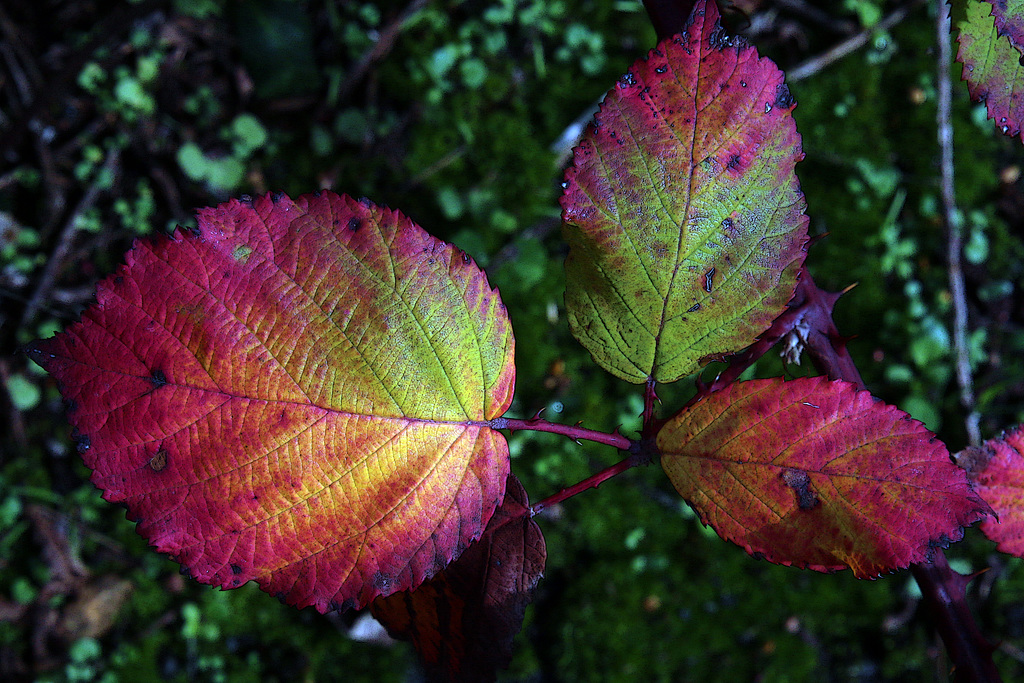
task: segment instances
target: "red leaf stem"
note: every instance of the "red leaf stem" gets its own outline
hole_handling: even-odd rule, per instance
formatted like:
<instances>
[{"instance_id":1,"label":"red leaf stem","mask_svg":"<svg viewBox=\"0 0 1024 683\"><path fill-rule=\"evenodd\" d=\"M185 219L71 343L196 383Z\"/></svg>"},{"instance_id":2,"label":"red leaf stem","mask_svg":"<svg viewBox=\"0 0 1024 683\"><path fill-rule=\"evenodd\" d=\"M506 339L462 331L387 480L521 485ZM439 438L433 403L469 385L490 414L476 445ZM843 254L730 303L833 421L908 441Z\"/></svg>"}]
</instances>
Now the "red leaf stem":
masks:
<instances>
[{"instance_id":1,"label":"red leaf stem","mask_svg":"<svg viewBox=\"0 0 1024 683\"><path fill-rule=\"evenodd\" d=\"M494 429L506 429L510 431L527 430L548 432L563 435L575 441L586 440L612 446L621 450L633 452L637 449L638 442L629 439L616 431L612 433L608 433L590 429L578 425L565 425L551 422L536 417L527 419L506 418L502 417L482 423Z\"/></svg>"},{"instance_id":2,"label":"red leaf stem","mask_svg":"<svg viewBox=\"0 0 1024 683\"><path fill-rule=\"evenodd\" d=\"M639 452L631 455L627 458L573 485L562 490L557 493L534 504L531 508L531 514L536 515L546 508L564 501L588 489L596 488L609 479L637 465L649 462L649 457Z\"/></svg>"}]
</instances>

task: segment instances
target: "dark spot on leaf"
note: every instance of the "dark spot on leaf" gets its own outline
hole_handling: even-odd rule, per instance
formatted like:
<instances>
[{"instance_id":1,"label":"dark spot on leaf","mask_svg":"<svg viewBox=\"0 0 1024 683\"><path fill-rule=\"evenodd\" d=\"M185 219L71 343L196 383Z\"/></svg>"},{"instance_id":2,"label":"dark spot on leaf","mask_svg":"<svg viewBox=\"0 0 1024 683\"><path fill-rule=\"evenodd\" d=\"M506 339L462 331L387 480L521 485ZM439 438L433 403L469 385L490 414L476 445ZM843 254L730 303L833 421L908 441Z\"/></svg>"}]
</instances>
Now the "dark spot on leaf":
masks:
<instances>
[{"instance_id":1,"label":"dark spot on leaf","mask_svg":"<svg viewBox=\"0 0 1024 683\"><path fill-rule=\"evenodd\" d=\"M624 87L635 86L636 82L634 74L631 72L627 72L620 78L620 84Z\"/></svg>"},{"instance_id":2,"label":"dark spot on leaf","mask_svg":"<svg viewBox=\"0 0 1024 683\"><path fill-rule=\"evenodd\" d=\"M727 168L730 170L734 170L741 166L742 158L739 154L733 154L729 159L727 163Z\"/></svg>"},{"instance_id":3,"label":"dark spot on leaf","mask_svg":"<svg viewBox=\"0 0 1024 683\"><path fill-rule=\"evenodd\" d=\"M461 257L464 264L468 265L471 263L471 259L469 255L468 254L464 252L459 252L461 253Z\"/></svg>"},{"instance_id":4,"label":"dark spot on leaf","mask_svg":"<svg viewBox=\"0 0 1024 683\"><path fill-rule=\"evenodd\" d=\"M160 472L166 467L168 460L168 451L163 448L159 448L156 452L150 459L148 464L151 469L156 472Z\"/></svg>"},{"instance_id":5,"label":"dark spot on leaf","mask_svg":"<svg viewBox=\"0 0 1024 683\"><path fill-rule=\"evenodd\" d=\"M372 208L373 204L371 200L365 196L358 199L358 203L367 208Z\"/></svg>"},{"instance_id":6,"label":"dark spot on leaf","mask_svg":"<svg viewBox=\"0 0 1024 683\"><path fill-rule=\"evenodd\" d=\"M376 589L382 593L389 593L392 585L392 579L382 572L378 571L374 575L373 580L373 584Z\"/></svg>"},{"instance_id":7,"label":"dark spot on leaf","mask_svg":"<svg viewBox=\"0 0 1024 683\"><path fill-rule=\"evenodd\" d=\"M783 83L777 86L774 104L777 107L785 109L789 108L795 104L795 100L792 95L787 85Z\"/></svg>"},{"instance_id":8,"label":"dark spot on leaf","mask_svg":"<svg viewBox=\"0 0 1024 683\"><path fill-rule=\"evenodd\" d=\"M817 496L810 488L810 478L807 472L797 469L784 469L781 475L783 480L786 485L794 489L797 499L798 508L803 511L814 509L820 502Z\"/></svg>"},{"instance_id":9,"label":"dark spot on leaf","mask_svg":"<svg viewBox=\"0 0 1024 683\"><path fill-rule=\"evenodd\" d=\"M358 217L352 217L348 222L347 226L349 230L354 232L358 230L361 226L362 222Z\"/></svg>"},{"instance_id":10,"label":"dark spot on leaf","mask_svg":"<svg viewBox=\"0 0 1024 683\"><path fill-rule=\"evenodd\" d=\"M233 574L236 575L240 574L244 571L240 565L232 563L231 565L230 563L230 568Z\"/></svg>"},{"instance_id":11,"label":"dark spot on leaf","mask_svg":"<svg viewBox=\"0 0 1024 683\"><path fill-rule=\"evenodd\" d=\"M704 276L705 279L704 288L706 292L711 293L713 288L713 278L717 269L713 267L705 273Z\"/></svg>"},{"instance_id":12,"label":"dark spot on leaf","mask_svg":"<svg viewBox=\"0 0 1024 683\"><path fill-rule=\"evenodd\" d=\"M732 37L727 33L719 20L715 22L715 24L709 37L709 43L712 48L720 51L732 45Z\"/></svg>"},{"instance_id":13,"label":"dark spot on leaf","mask_svg":"<svg viewBox=\"0 0 1024 683\"><path fill-rule=\"evenodd\" d=\"M79 453L83 453L89 450L91 446L91 438L86 434L82 434L77 432L73 433L72 437L76 442L76 448Z\"/></svg>"},{"instance_id":14,"label":"dark spot on leaf","mask_svg":"<svg viewBox=\"0 0 1024 683\"><path fill-rule=\"evenodd\" d=\"M655 73L659 74L663 74L667 72L667 67L665 66L655 67Z\"/></svg>"},{"instance_id":15,"label":"dark spot on leaf","mask_svg":"<svg viewBox=\"0 0 1024 683\"><path fill-rule=\"evenodd\" d=\"M967 472L969 478L973 479L986 470L995 454L995 450L988 446L977 447L969 446L962 451L952 456L956 464Z\"/></svg>"},{"instance_id":16,"label":"dark spot on leaf","mask_svg":"<svg viewBox=\"0 0 1024 683\"><path fill-rule=\"evenodd\" d=\"M239 202L242 204L251 206L252 202L252 196L248 194L242 194L239 198Z\"/></svg>"},{"instance_id":17,"label":"dark spot on leaf","mask_svg":"<svg viewBox=\"0 0 1024 683\"><path fill-rule=\"evenodd\" d=\"M167 379L165 373L161 370L157 369L152 372L150 380L154 387L155 390L166 385L167 383Z\"/></svg>"},{"instance_id":18,"label":"dark spot on leaf","mask_svg":"<svg viewBox=\"0 0 1024 683\"><path fill-rule=\"evenodd\" d=\"M284 192L279 191L271 193L271 201L276 204L282 201L288 197Z\"/></svg>"},{"instance_id":19,"label":"dark spot on leaf","mask_svg":"<svg viewBox=\"0 0 1024 683\"><path fill-rule=\"evenodd\" d=\"M722 220L721 227L725 230L730 230L733 226L733 220L728 217Z\"/></svg>"},{"instance_id":20,"label":"dark spot on leaf","mask_svg":"<svg viewBox=\"0 0 1024 683\"><path fill-rule=\"evenodd\" d=\"M692 307L687 310L687 312L691 312L690 313L698 311L701 307L700 303L695 303Z\"/></svg>"},{"instance_id":21,"label":"dark spot on leaf","mask_svg":"<svg viewBox=\"0 0 1024 683\"><path fill-rule=\"evenodd\" d=\"M740 83L741 87L747 87L747 85L746 81L741 80Z\"/></svg>"}]
</instances>

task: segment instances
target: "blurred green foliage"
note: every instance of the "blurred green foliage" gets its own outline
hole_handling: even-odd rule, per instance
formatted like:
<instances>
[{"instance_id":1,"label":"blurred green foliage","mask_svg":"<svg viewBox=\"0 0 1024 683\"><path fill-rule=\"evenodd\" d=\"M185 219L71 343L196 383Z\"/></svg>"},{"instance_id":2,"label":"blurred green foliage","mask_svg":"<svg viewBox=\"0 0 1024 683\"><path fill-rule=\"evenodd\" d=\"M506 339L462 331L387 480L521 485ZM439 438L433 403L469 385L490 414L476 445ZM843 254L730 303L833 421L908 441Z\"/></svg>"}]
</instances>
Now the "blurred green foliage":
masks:
<instances>
[{"instance_id":1,"label":"blurred green foliage","mask_svg":"<svg viewBox=\"0 0 1024 683\"><path fill-rule=\"evenodd\" d=\"M167 2L117 36L96 36L85 22L69 35L69 43L89 46L73 78L74 98L89 101L100 125L74 121L65 137L84 136L66 173L105 198L74 217L81 269L62 274L64 289L87 286L113 269L135 236L188 221L187 209L238 194L276 189L296 195L324 186L398 208L429 230L457 244L484 265L510 311L517 340L516 418L546 409L549 418L599 429L637 429L638 390L602 373L569 335L564 317L558 201L565 148L556 144L632 63L655 44L639 0L445 0L429 3L303 0ZM549 549L548 566L505 681L933 681L944 662L905 573L868 582L758 563L701 527L655 466L633 471L550 510L540 521ZM890 31L874 34L865 48L792 85L806 156L798 169L817 241L807 260L818 284L834 290L860 283L836 308L840 331L859 336L850 347L871 390L923 420L956 450L965 443L949 333L951 315L936 177L934 23L931 2ZM175 564L147 549L121 511L102 502L70 445L56 389L25 358L11 354L3 358L5 405L13 416L0 459L0 592L5 602L60 619L66 607L28 509L39 505L57 514L70 550L94 576L125 576L133 589L112 627L100 634L43 646L53 661L39 681L418 680L409 650L351 641L347 622L285 607L250 586L222 593L179 578ZM1024 338L1018 327L1024 250L1014 220L1019 218L1021 143L998 136L960 86L955 110L957 191L967 236L966 255L974 329L970 347L986 437L1024 419ZM0 287L26 295L45 267L55 227L45 223L43 169L24 164L4 176L10 190L0 197ZM985 631L1019 648L1024 642L1022 562L992 555L992 545L972 533L949 554L970 569L995 568L972 591ZM536 501L617 460L618 454L536 432L512 437L513 468ZM790 17L795 34L762 36L756 44L787 69L843 37ZM51 297L36 317L23 323L3 314L8 347L48 334L75 316L82 303ZM809 3L859 28L874 26L890 7L880 0ZM35 661L36 620L0 620L0 645ZM658 388L666 416L693 392L692 382ZM813 373L766 357L751 374ZM1007 649L996 654L1008 681L1024 674Z\"/></svg>"}]
</instances>

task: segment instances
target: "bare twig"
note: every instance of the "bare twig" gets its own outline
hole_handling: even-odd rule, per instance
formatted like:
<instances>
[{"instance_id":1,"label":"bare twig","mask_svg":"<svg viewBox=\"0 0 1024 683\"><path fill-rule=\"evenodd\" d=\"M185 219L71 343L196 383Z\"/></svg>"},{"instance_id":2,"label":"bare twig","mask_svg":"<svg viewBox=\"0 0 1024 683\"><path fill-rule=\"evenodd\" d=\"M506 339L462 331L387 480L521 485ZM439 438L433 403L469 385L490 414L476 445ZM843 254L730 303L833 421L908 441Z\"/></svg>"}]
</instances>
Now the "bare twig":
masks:
<instances>
[{"instance_id":1,"label":"bare twig","mask_svg":"<svg viewBox=\"0 0 1024 683\"><path fill-rule=\"evenodd\" d=\"M857 28L853 21L837 19L827 12L809 4L803 0L775 0L775 5L787 9L805 19L827 30L846 34L851 33Z\"/></svg>"},{"instance_id":2,"label":"bare twig","mask_svg":"<svg viewBox=\"0 0 1024 683\"><path fill-rule=\"evenodd\" d=\"M380 30L377 41L365 52L340 86L337 95L337 101L344 101L359 82L361 82L374 64L380 61L391 51L398 36L413 15L427 5L427 0L412 0L399 15Z\"/></svg>"},{"instance_id":3,"label":"bare twig","mask_svg":"<svg viewBox=\"0 0 1024 683\"><path fill-rule=\"evenodd\" d=\"M74 237L78 229L78 219L94 205L100 194L107 187L97 180L91 184L68 218L53 250L21 317L21 327L25 326L32 321L52 290L59 274L65 263L70 252ZM114 173L119 163L120 152L116 147L109 152L97 178L100 179Z\"/></svg>"},{"instance_id":4,"label":"bare twig","mask_svg":"<svg viewBox=\"0 0 1024 683\"><path fill-rule=\"evenodd\" d=\"M969 444L973 446L980 446L981 442L978 413L976 407L967 337L968 317L964 277L961 257L963 238L962 216L956 205L954 185L953 134L951 119L952 88L949 70L952 57L950 34L950 8L945 2L940 2L937 23L938 60L937 69L937 134L940 151L940 179L943 216L947 231L947 268L954 313L953 340L956 374L960 390L960 402L966 412L965 423Z\"/></svg>"},{"instance_id":5,"label":"bare twig","mask_svg":"<svg viewBox=\"0 0 1024 683\"><path fill-rule=\"evenodd\" d=\"M786 80L790 83L807 78L863 47L877 33L890 30L905 19L913 8L923 3L925 0L915 0L896 9L872 27L864 30L836 45L820 55L807 60L787 72Z\"/></svg>"}]
</instances>

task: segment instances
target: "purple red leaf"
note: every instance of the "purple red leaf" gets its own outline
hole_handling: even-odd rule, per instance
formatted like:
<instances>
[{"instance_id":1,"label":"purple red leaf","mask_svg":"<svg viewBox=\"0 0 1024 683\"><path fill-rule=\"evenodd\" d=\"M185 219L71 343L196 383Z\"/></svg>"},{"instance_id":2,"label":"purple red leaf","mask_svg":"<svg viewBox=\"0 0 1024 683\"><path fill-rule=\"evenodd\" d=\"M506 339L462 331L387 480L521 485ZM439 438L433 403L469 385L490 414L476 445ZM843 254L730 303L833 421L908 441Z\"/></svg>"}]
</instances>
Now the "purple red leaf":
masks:
<instances>
[{"instance_id":1,"label":"purple red leaf","mask_svg":"<svg viewBox=\"0 0 1024 683\"><path fill-rule=\"evenodd\" d=\"M530 517L527 495L517 477L509 475L505 499L492 518L480 541L472 545L456 560L430 580L415 589L376 599L370 606L372 613L394 637L411 641L425 665L429 680L472 683L495 680L497 669L507 667L512 655L512 640L521 627L526 607L543 572L546 559L546 547L539 527Z\"/></svg>"},{"instance_id":2,"label":"purple red leaf","mask_svg":"<svg viewBox=\"0 0 1024 683\"><path fill-rule=\"evenodd\" d=\"M1024 557L1024 426L1020 426L998 438L987 441L982 447L970 447L956 455L957 463L965 469L977 492L994 510L995 516L987 518L981 524L982 531L989 539L997 543L999 550L1019 557Z\"/></svg>"},{"instance_id":3,"label":"purple red leaf","mask_svg":"<svg viewBox=\"0 0 1024 683\"><path fill-rule=\"evenodd\" d=\"M1007 38L1018 51L1024 50L1024 0L1000 0L996 2L985 0L992 8L991 13L995 20L998 35Z\"/></svg>"},{"instance_id":4,"label":"purple red leaf","mask_svg":"<svg viewBox=\"0 0 1024 683\"><path fill-rule=\"evenodd\" d=\"M1024 68L1022 64L1020 25L1023 20L1019 12L1014 16L1003 10L995 9L992 3L980 1L967 2L965 20L958 23L960 47L957 58L964 66L961 78L967 81L970 94L977 101L985 103L989 117L1004 134L1014 137L1021 133L1024 116ZM1013 6L1024 3L1014 2ZM1003 28L997 28L998 22Z\"/></svg>"},{"instance_id":5,"label":"purple red leaf","mask_svg":"<svg viewBox=\"0 0 1024 683\"><path fill-rule=\"evenodd\" d=\"M35 345L29 354L55 376L65 396L81 452L106 500L125 503L141 534L199 581L231 589L252 579L290 604L327 609L366 605L375 597L415 586L439 571L480 535L503 496L510 461L504 437L486 424L508 409L514 385L513 340L506 310L480 270L463 253L432 237L400 213L329 193L292 200L280 194L227 203L198 213L198 230L135 245L122 269L99 284L96 304L65 332Z\"/></svg>"},{"instance_id":6,"label":"purple red leaf","mask_svg":"<svg viewBox=\"0 0 1024 683\"><path fill-rule=\"evenodd\" d=\"M714 393L670 420L656 436L663 467L677 490L719 535L772 562L824 571L850 568L857 577L872 577L926 560L931 549L962 538L962 528L980 519L989 509L971 488L963 472L951 462L946 447L914 419L892 406L884 404L849 383L818 377L785 382L780 379L741 382Z\"/></svg>"}]
</instances>

